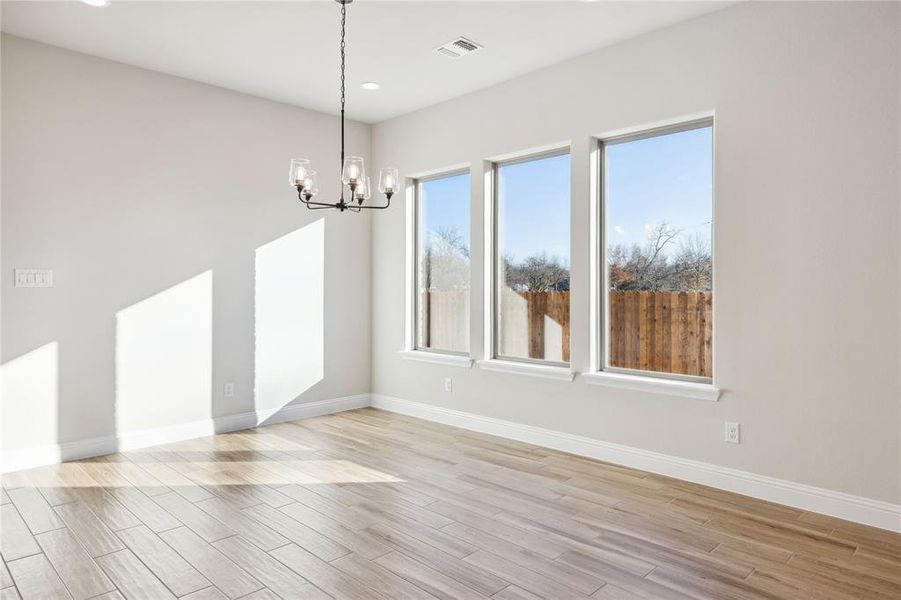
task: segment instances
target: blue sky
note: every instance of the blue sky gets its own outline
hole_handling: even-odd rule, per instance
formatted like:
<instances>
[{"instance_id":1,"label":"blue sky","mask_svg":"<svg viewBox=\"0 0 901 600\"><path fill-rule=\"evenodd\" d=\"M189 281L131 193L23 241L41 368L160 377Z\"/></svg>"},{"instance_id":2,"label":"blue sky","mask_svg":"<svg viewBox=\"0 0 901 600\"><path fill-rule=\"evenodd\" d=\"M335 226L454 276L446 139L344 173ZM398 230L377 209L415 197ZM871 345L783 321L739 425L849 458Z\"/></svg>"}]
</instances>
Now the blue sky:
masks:
<instances>
[{"instance_id":1,"label":"blue sky","mask_svg":"<svg viewBox=\"0 0 901 600\"><path fill-rule=\"evenodd\" d=\"M605 170L605 194L607 206L606 237L608 245L623 244L627 246L647 243L647 230L664 221L688 236L698 233L705 241L710 239L712 211L712 128L697 129L607 146ZM568 265L570 254L570 155L562 155L527 162L504 165L499 169L499 248L518 261L540 252L559 257ZM426 231L441 228L457 229L466 245L470 246L470 175L460 175L427 181L422 184L420 214Z\"/></svg>"},{"instance_id":2,"label":"blue sky","mask_svg":"<svg viewBox=\"0 0 901 600\"><path fill-rule=\"evenodd\" d=\"M608 246L619 244L629 245L647 243L647 230L666 220L673 228L682 231L680 238L698 233L705 241L710 241L712 210L712 128L697 129L607 146L605 167L606 183L605 195L607 204L606 239ZM679 246L671 246L671 251Z\"/></svg>"},{"instance_id":3,"label":"blue sky","mask_svg":"<svg viewBox=\"0 0 901 600\"><path fill-rule=\"evenodd\" d=\"M498 217L499 248L501 253L511 256L515 263L530 256L544 252L549 256L557 256L568 266L570 254L570 201L571 163L570 156L566 154L525 162L503 165L499 168L498 194L499 198Z\"/></svg>"},{"instance_id":4,"label":"blue sky","mask_svg":"<svg viewBox=\"0 0 901 600\"><path fill-rule=\"evenodd\" d=\"M434 231L442 229L457 230L466 246L470 248L470 176L467 172L454 176L422 182L420 193L419 216L424 231Z\"/></svg>"}]
</instances>

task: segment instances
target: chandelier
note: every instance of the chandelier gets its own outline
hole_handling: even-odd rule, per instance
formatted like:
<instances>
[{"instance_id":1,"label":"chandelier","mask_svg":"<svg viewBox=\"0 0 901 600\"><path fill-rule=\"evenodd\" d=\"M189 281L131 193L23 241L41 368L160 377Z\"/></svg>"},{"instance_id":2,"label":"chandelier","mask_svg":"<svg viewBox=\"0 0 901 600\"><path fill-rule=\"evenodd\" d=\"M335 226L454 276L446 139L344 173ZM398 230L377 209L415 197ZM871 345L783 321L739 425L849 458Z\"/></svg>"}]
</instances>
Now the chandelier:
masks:
<instances>
[{"instance_id":1,"label":"chandelier","mask_svg":"<svg viewBox=\"0 0 901 600\"><path fill-rule=\"evenodd\" d=\"M384 209L389 207L391 198L398 188L398 172L396 168L381 168L377 188L387 198L384 205L367 204L371 197L372 191L370 179L366 172L363 158L356 156L345 156L345 40L346 6L354 0L334 0L341 5L340 75L340 85L341 177L339 185L339 201L331 203L314 200L319 194L318 177L309 160L302 158L291 159L289 180L291 185L297 189L299 199L310 209L337 209L342 212L346 210L359 212L363 209ZM344 196L349 192L348 199Z\"/></svg>"}]
</instances>

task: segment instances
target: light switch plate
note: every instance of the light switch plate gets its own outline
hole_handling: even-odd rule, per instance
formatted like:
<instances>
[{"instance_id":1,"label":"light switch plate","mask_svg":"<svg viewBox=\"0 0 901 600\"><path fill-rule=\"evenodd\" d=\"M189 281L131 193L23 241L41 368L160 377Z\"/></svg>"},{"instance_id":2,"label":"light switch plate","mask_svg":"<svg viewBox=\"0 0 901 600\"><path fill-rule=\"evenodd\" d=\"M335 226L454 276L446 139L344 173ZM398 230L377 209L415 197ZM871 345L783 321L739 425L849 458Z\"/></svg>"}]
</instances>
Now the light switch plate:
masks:
<instances>
[{"instance_id":1,"label":"light switch plate","mask_svg":"<svg viewBox=\"0 0 901 600\"><path fill-rule=\"evenodd\" d=\"M41 269L15 269L15 287L53 287L53 271Z\"/></svg>"}]
</instances>

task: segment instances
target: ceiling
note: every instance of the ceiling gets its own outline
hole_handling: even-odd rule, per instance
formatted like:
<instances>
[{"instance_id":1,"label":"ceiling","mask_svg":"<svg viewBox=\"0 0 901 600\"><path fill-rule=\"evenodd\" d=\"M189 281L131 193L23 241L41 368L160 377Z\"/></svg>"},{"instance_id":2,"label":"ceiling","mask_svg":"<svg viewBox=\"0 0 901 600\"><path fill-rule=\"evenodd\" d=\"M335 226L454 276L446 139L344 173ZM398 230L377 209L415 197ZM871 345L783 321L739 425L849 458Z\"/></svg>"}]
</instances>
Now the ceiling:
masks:
<instances>
[{"instance_id":1,"label":"ceiling","mask_svg":"<svg viewBox=\"0 0 901 600\"><path fill-rule=\"evenodd\" d=\"M347 31L347 117L373 123L440 102L601 47L719 9L733 1L591 2L467 2L358 0L348 6ZM308 2L274 1L113 1L108 8L94 8L76 1L2 1L2 30L11 34L134 65L320 111L336 113L338 101L338 63L339 5L331 0ZM456 59L439 56L432 49L461 35L486 46L484 50ZM363 81L378 81L382 89L366 92L359 87Z\"/></svg>"}]
</instances>

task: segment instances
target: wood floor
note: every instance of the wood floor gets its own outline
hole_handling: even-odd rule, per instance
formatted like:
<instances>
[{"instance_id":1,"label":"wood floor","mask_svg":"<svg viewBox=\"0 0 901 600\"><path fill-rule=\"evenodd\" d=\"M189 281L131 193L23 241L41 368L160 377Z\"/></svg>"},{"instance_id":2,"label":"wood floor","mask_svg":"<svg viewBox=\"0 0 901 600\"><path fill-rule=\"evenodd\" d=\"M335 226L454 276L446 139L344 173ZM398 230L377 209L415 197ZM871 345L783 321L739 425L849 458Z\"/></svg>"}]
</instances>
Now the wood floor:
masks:
<instances>
[{"instance_id":1,"label":"wood floor","mask_svg":"<svg viewBox=\"0 0 901 600\"><path fill-rule=\"evenodd\" d=\"M891 533L608 464L371 409L364 409L3 476L1 598L212 599L343 598L493 598L497 599L764 598L901 598L901 535Z\"/></svg>"}]
</instances>

